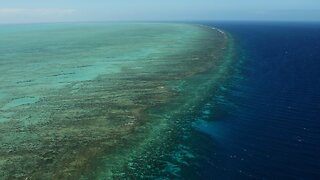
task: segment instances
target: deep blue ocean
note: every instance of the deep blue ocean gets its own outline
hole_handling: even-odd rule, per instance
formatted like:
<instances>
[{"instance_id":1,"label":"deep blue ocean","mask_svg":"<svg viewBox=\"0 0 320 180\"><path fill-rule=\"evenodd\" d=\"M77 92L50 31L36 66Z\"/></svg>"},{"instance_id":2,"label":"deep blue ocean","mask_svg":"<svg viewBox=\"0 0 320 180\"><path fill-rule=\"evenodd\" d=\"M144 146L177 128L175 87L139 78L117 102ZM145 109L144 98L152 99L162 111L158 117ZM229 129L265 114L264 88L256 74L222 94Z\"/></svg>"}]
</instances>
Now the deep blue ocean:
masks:
<instances>
[{"instance_id":1,"label":"deep blue ocean","mask_svg":"<svg viewBox=\"0 0 320 180\"><path fill-rule=\"evenodd\" d=\"M235 69L227 84L221 86L216 94L208 104L203 107L202 113L198 117L194 128L203 133L209 135L214 145L208 153L211 157L211 165L201 169L204 178L215 179L320 179L320 23L257 23L253 22L247 23L227 23L207 22L202 24L217 27L231 34L236 41L238 53L235 60Z\"/></svg>"}]
</instances>

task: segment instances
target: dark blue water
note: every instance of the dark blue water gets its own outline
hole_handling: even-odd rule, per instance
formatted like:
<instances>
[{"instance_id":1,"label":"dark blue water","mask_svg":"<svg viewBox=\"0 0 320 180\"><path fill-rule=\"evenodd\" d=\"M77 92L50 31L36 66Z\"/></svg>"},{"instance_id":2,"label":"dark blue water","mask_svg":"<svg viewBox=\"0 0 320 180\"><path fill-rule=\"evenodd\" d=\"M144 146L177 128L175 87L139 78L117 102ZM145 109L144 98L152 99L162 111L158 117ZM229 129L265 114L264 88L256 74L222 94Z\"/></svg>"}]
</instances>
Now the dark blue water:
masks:
<instances>
[{"instance_id":1,"label":"dark blue water","mask_svg":"<svg viewBox=\"0 0 320 180\"><path fill-rule=\"evenodd\" d=\"M249 178L264 179L281 179L285 178L296 179L320 179L320 23L208 23L204 24L220 28L232 34L236 41L240 54L235 58L240 62L233 76L228 84L221 86L219 91L212 101L218 105L213 108L209 104L203 108L203 113L198 117L200 123L196 126L200 131L210 135L214 145L211 152L213 166L203 169L203 173L209 178L222 179L245 179ZM202 122L201 119L210 121Z\"/></svg>"}]
</instances>

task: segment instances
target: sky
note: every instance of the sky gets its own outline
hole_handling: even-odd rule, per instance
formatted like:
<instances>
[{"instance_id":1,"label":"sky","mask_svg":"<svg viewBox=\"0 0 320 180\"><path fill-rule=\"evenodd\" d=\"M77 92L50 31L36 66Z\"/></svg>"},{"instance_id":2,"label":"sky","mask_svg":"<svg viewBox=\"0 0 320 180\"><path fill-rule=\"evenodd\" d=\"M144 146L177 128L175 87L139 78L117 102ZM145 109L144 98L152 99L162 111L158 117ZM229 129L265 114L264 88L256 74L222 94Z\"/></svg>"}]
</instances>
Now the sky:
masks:
<instances>
[{"instance_id":1,"label":"sky","mask_svg":"<svg viewBox=\"0 0 320 180\"><path fill-rule=\"evenodd\" d=\"M320 0L160 0L73 0L0 0L0 24L15 23L61 22L88 21L174 21L219 20L236 21L240 20L251 21L320 21Z\"/></svg>"}]
</instances>

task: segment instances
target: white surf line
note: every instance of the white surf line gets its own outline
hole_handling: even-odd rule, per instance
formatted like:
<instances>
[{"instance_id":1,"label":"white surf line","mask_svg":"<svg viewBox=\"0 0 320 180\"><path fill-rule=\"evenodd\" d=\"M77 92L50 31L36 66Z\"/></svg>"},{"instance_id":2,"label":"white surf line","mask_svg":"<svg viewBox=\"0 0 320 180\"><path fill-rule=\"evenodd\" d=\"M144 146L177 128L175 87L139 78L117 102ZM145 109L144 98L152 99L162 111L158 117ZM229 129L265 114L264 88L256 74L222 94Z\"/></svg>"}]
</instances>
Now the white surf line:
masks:
<instances>
[{"instance_id":1,"label":"white surf line","mask_svg":"<svg viewBox=\"0 0 320 180\"><path fill-rule=\"evenodd\" d=\"M207 25L198 24L199 26L212 29L217 31L225 36L227 34L225 32L220 29L215 27L211 27Z\"/></svg>"}]
</instances>

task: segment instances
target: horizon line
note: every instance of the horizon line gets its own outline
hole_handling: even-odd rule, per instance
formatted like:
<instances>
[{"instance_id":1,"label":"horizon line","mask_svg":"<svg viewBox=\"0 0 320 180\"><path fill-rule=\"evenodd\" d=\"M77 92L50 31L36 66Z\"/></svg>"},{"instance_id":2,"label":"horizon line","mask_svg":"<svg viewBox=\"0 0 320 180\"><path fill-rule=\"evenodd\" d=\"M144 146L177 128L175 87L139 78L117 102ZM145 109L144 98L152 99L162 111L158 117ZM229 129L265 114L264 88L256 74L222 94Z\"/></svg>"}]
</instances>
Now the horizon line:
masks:
<instances>
[{"instance_id":1,"label":"horizon line","mask_svg":"<svg viewBox=\"0 0 320 180\"><path fill-rule=\"evenodd\" d=\"M320 20L303 20L305 21L299 20L270 20L266 19L260 20L248 20L244 19L232 20L229 19L225 20L94 20L80 21L82 20L76 21L55 21L49 22L51 21L35 22L14 22L10 23L6 22L7 23L1 23L0 21L0 25L19 25L40 24L64 24L83 23L187 23L208 22L216 22L237 23L241 22L246 23L244 22L251 23L301 23L320 23Z\"/></svg>"}]
</instances>

